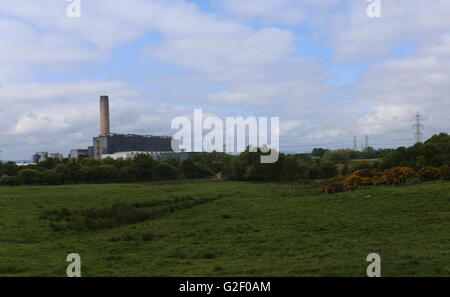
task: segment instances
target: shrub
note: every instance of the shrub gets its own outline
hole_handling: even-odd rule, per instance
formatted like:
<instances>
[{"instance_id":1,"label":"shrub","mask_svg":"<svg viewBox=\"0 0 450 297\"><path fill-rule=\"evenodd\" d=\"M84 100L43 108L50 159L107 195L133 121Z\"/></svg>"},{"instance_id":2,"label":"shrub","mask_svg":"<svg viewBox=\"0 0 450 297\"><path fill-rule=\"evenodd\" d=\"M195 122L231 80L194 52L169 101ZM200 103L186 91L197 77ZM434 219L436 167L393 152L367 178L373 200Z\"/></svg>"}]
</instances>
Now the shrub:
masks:
<instances>
[{"instance_id":1,"label":"shrub","mask_svg":"<svg viewBox=\"0 0 450 297\"><path fill-rule=\"evenodd\" d=\"M341 192L345 191L344 190L343 179L341 178L335 178L327 181L320 187L320 191L324 193L331 194Z\"/></svg>"},{"instance_id":2,"label":"shrub","mask_svg":"<svg viewBox=\"0 0 450 297\"><path fill-rule=\"evenodd\" d=\"M125 166L119 170L119 176L121 181L130 182L132 182L136 180L135 168L132 166Z\"/></svg>"},{"instance_id":3,"label":"shrub","mask_svg":"<svg viewBox=\"0 0 450 297\"><path fill-rule=\"evenodd\" d=\"M39 173L37 170L29 169L23 169L18 173L18 177L24 184L29 185L37 184L39 181Z\"/></svg>"},{"instance_id":4,"label":"shrub","mask_svg":"<svg viewBox=\"0 0 450 297\"><path fill-rule=\"evenodd\" d=\"M348 163L345 163L341 171L341 175L344 176L348 175L349 173L350 175L350 169Z\"/></svg>"},{"instance_id":5,"label":"shrub","mask_svg":"<svg viewBox=\"0 0 450 297\"><path fill-rule=\"evenodd\" d=\"M350 171L353 172L366 169L371 169L371 164L368 162L355 162L351 164Z\"/></svg>"},{"instance_id":6,"label":"shrub","mask_svg":"<svg viewBox=\"0 0 450 297\"><path fill-rule=\"evenodd\" d=\"M13 176L9 176L5 175L0 178L0 185L11 186L16 186L20 184L20 180L17 177Z\"/></svg>"},{"instance_id":7,"label":"shrub","mask_svg":"<svg viewBox=\"0 0 450 297\"><path fill-rule=\"evenodd\" d=\"M384 175L382 178L382 183L387 184L399 184L404 183L408 180L417 176L416 172L411 168L407 167L395 167L390 169L386 170Z\"/></svg>"},{"instance_id":8,"label":"shrub","mask_svg":"<svg viewBox=\"0 0 450 297\"><path fill-rule=\"evenodd\" d=\"M100 175L100 179L103 181L107 182L116 181L119 177L119 173L117 169L113 166L111 165L102 165L98 167L98 171Z\"/></svg>"},{"instance_id":9,"label":"shrub","mask_svg":"<svg viewBox=\"0 0 450 297\"><path fill-rule=\"evenodd\" d=\"M63 184L63 179L59 173L55 170L46 170L40 173L40 179L41 183L48 185L58 185Z\"/></svg>"},{"instance_id":10,"label":"shrub","mask_svg":"<svg viewBox=\"0 0 450 297\"><path fill-rule=\"evenodd\" d=\"M351 174L353 175L348 176L343 182L343 185L344 191L352 191L357 189L363 186L371 185L372 184L370 178L368 177L363 177L355 175Z\"/></svg>"},{"instance_id":11,"label":"shrub","mask_svg":"<svg viewBox=\"0 0 450 297\"><path fill-rule=\"evenodd\" d=\"M322 172L324 178L331 178L337 175L338 173L338 169L335 163L330 161L323 161L319 166L319 167Z\"/></svg>"},{"instance_id":12,"label":"shrub","mask_svg":"<svg viewBox=\"0 0 450 297\"><path fill-rule=\"evenodd\" d=\"M429 167L425 167L421 169L418 174L421 180L424 181L432 180L436 180L441 178L441 172L439 168Z\"/></svg>"},{"instance_id":13,"label":"shrub","mask_svg":"<svg viewBox=\"0 0 450 297\"><path fill-rule=\"evenodd\" d=\"M382 172L376 169L361 169L352 173L351 175L355 176L371 178L375 177L379 177L382 176Z\"/></svg>"},{"instance_id":14,"label":"shrub","mask_svg":"<svg viewBox=\"0 0 450 297\"><path fill-rule=\"evenodd\" d=\"M443 166L439 168L441 176L444 180L449 181L450 181L450 166L444 165L446 166Z\"/></svg>"},{"instance_id":15,"label":"shrub","mask_svg":"<svg viewBox=\"0 0 450 297\"><path fill-rule=\"evenodd\" d=\"M166 162L160 162L156 167L156 175L162 179L167 180L177 179L177 172L175 168L173 166Z\"/></svg>"}]
</instances>

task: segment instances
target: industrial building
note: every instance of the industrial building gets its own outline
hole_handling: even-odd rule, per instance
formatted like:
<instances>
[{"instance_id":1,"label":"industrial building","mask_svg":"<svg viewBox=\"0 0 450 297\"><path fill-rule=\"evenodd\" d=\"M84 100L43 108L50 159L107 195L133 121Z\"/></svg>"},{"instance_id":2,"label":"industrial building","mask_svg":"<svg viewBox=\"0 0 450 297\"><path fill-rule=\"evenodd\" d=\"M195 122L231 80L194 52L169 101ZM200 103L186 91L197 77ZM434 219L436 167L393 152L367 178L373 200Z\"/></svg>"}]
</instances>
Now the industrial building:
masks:
<instances>
[{"instance_id":1,"label":"industrial building","mask_svg":"<svg viewBox=\"0 0 450 297\"><path fill-rule=\"evenodd\" d=\"M159 160L163 160L173 158L177 158L183 161L184 160L188 159L193 157L195 153L189 152L147 152L137 151L135 152L117 152L113 154L104 154L102 155L102 159L110 158L113 159L130 159L134 158L138 155L145 155L150 156L154 159Z\"/></svg>"},{"instance_id":2,"label":"industrial building","mask_svg":"<svg viewBox=\"0 0 450 297\"><path fill-rule=\"evenodd\" d=\"M75 160L78 161L82 159L90 158L94 158L94 148L92 147L88 147L88 149L74 149L70 151L69 157L71 160Z\"/></svg>"},{"instance_id":3,"label":"industrial building","mask_svg":"<svg viewBox=\"0 0 450 297\"><path fill-rule=\"evenodd\" d=\"M111 133L110 127L109 96L100 96L100 130L99 136L93 138L93 147L91 148L89 156L99 160L103 159L107 157L115 159L122 158L133 158L139 154L144 154L152 156L156 159L177 158L184 159L191 158L193 154L182 152L173 152L172 145L173 138L169 136L139 135L131 134L123 134ZM177 146L176 140L173 145Z\"/></svg>"},{"instance_id":4,"label":"industrial building","mask_svg":"<svg viewBox=\"0 0 450 297\"><path fill-rule=\"evenodd\" d=\"M120 152L173 152L171 146L172 138L165 136L152 136L128 134L127 135L121 134L106 134L94 138L94 157L97 159L102 159L102 155L108 154L108 155Z\"/></svg>"},{"instance_id":5,"label":"industrial building","mask_svg":"<svg viewBox=\"0 0 450 297\"><path fill-rule=\"evenodd\" d=\"M144 154L159 160L163 160L169 158L177 158L184 160L193 157L195 153L181 152L175 152L171 147L178 147L178 141L169 136L140 135L132 134L123 134L111 133L110 125L109 96L100 96L100 127L99 136L93 138L93 145L85 149L72 149L69 154L69 158L76 161L87 158L101 160L107 158L117 159L122 158L126 159L135 157L140 154ZM59 153L50 154L46 152L39 152L32 156L32 162L36 164L44 161L51 157L62 161L65 157Z\"/></svg>"},{"instance_id":6,"label":"industrial building","mask_svg":"<svg viewBox=\"0 0 450 297\"><path fill-rule=\"evenodd\" d=\"M32 157L32 163L34 163L36 164L40 162L45 161L48 157L48 152L39 152L35 154Z\"/></svg>"},{"instance_id":7,"label":"industrial building","mask_svg":"<svg viewBox=\"0 0 450 297\"><path fill-rule=\"evenodd\" d=\"M63 154L59 153L58 153L39 152L32 156L32 163L36 164L44 161L50 158L59 159L57 160L63 161L64 157Z\"/></svg>"}]
</instances>

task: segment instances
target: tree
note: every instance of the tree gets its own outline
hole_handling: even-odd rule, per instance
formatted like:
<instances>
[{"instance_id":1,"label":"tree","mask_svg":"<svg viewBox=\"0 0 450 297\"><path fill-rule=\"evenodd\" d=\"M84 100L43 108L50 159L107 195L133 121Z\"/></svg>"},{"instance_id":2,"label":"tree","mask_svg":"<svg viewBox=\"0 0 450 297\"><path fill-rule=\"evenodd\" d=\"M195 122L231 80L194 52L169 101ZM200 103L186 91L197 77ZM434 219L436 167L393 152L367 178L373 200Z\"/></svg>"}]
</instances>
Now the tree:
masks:
<instances>
[{"instance_id":1,"label":"tree","mask_svg":"<svg viewBox=\"0 0 450 297\"><path fill-rule=\"evenodd\" d=\"M314 148L311 154L311 156L318 157L322 158L325 154L329 150L321 148Z\"/></svg>"},{"instance_id":2,"label":"tree","mask_svg":"<svg viewBox=\"0 0 450 297\"><path fill-rule=\"evenodd\" d=\"M3 175L0 179L0 185L11 186L16 186L20 184L20 179L15 176L11 176Z\"/></svg>"},{"instance_id":3,"label":"tree","mask_svg":"<svg viewBox=\"0 0 450 297\"><path fill-rule=\"evenodd\" d=\"M110 182L117 181L119 177L119 171L112 165L102 165L98 167L98 172L99 174L98 179L105 182Z\"/></svg>"},{"instance_id":4,"label":"tree","mask_svg":"<svg viewBox=\"0 0 450 297\"><path fill-rule=\"evenodd\" d=\"M335 177L338 173L338 169L335 163L330 161L323 161L319 166L321 171L324 178L330 178Z\"/></svg>"},{"instance_id":5,"label":"tree","mask_svg":"<svg viewBox=\"0 0 450 297\"><path fill-rule=\"evenodd\" d=\"M39 162L38 166L42 168L49 169L53 169L58 165L62 163L61 161L55 158L47 158L47 159L41 162Z\"/></svg>"},{"instance_id":6,"label":"tree","mask_svg":"<svg viewBox=\"0 0 450 297\"><path fill-rule=\"evenodd\" d=\"M61 175L56 171L53 169L49 169L51 170L45 170L40 173L40 182L47 185L59 185L63 184L63 179Z\"/></svg>"},{"instance_id":7,"label":"tree","mask_svg":"<svg viewBox=\"0 0 450 297\"><path fill-rule=\"evenodd\" d=\"M33 185L38 183L39 181L39 173L37 170L31 169L23 169L18 173L18 177L22 182L23 183L27 185Z\"/></svg>"},{"instance_id":8,"label":"tree","mask_svg":"<svg viewBox=\"0 0 450 297\"><path fill-rule=\"evenodd\" d=\"M281 181L292 182L298 181L300 178L300 171L298 167L297 161L295 156L286 156L283 162L280 179Z\"/></svg>"},{"instance_id":9,"label":"tree","mask_svg":"<svg viewBox=\"0 0 450 297\"><path fill-rule=\"evenodd\" d=\"M155 160L151 157L143 154L140 154L135 157L134 161L137 179L143 181L148 181L152 179L153 178L156 164Z\"/></svg>"},{"instance_id":10,"label":"tree","mask_svg":"<svg viewBox=\"0 0 450 297\"><path fill-rule=\"evenodd\" d=\"M325 159L335 162L346 161L351 160L353 152L352 150L346 149L341 149L339 150L331 151L327 151L324 156Z\"/></svg>"},{"instance_id":11,"label":"tree","mask_svg":"<svg viewBox=\"0 0 450 297\"><path fill-rule=\"evenodd\" d=\"M81 172L80 172L82 167L80 163L74 160L67 162L67 165L66 165L69 172L70 178L73 182L77 184L80 181L81 177Z\"/></svg>"},{"instance_id":12,"label":"tree","mask_svg":"<svg viewBox=\"0 0 450 297\"><path fill-rule=\"evenodd\" d=\"M127 165L129 166L125 166L119 169L119 178L121 181L128 182L132 182L136 181L136 170L134 166L132 165Z\"/></svg>"},{"instance_id":13,"label":"tree","mask_svg":"<svg viewBox=\"0 0 450 297\"><path fill-rule=\"evenodd\" d=\"M172 180L177 178L177 172L175 168L173 166L166 162L160 162L156 167L156 175L160 178L164 180Z\"/></svg>"},{"instance_id":14,"label":"tree","mask_svg":"<svg viewBox=\"0 0 450 297\"><path fill-rule=\"evenodd\" d=\"M19 166L14 162L8 162L3 164L2 165L2 170L1 174L3 175L12 176L17 176L17 175L19 171Z\"/></svg>"},{"instance_id":15,"label":"tree","mask_svg":"<svg viewBox=\"0 0 450 297\"><path fill-rule=\"evenodd\" d=\"M72 180L72 177L71 172L69 167L64 164L61 163L61 164L56 165L53 170L58 174L61 180L61 183L64 184Z\"/></svg>"},{"instance_id":16,"label":"tree","mask_svg":"<svg viewBox=\"0 0 450 297\"><path fill-rule=\"evenodd\" d=\"M96 183L100 181L101 179L101 173L99 167L100 166L82 166L82 167L80 171L80 177L84 182L91 183Z\"/></svg>"}]
</instances>

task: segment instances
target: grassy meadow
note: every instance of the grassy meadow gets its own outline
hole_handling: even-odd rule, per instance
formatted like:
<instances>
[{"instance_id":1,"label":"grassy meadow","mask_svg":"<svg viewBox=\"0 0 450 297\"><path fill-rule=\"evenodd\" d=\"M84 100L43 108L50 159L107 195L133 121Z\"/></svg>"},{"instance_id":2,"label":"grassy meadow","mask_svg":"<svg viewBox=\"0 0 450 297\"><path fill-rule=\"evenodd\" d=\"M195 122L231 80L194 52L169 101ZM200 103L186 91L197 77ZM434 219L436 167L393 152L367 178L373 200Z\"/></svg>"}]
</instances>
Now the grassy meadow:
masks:
<instances>
[{"instance_id":1,"label":"grassy meadow","mask_svg":"<svg viewBox=\"0 0 450 297\"><path fill-rule=\"evenodd\" d=\"M382 276L450 276L450 183L441 181L412 185L367 187L356 191L329 195L319 193L317 185L300 185L203 181L161 183L82 185L43 187L0 187L0 276L66 276L66 258L69 253L77 253L81 256L83 276L366 276L366 258L369 253L378 253L381 257Z\"/></svg>"}]
</instances>

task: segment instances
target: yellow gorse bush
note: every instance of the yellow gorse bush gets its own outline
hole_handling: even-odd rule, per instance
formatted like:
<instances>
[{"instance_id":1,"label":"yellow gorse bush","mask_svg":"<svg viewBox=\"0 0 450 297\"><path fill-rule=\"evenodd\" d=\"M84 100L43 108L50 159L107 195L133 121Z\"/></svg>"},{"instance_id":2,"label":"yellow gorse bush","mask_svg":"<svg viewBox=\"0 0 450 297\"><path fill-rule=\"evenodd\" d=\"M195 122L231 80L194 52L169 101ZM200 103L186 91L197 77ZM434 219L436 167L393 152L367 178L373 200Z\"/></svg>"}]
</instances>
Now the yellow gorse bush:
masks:
<instances>
[{"instance_id":1,"label":"yellow gorse bush","mask_svg":"<svg viewBox=\"0 0 450 297\"><path fill-rule=\"evenodd\" d=\"M320 187L320 191L329 194L346 191L352 191L365 186L381 184L398 184L405 183L409 180L418 176L418 175L412 168L406 167L394 167L383 172L376 169L365 169L356 171L350 175L345 177L335 178L327 181ZM426 172L433 172L432 177L435 176L435 171L440 172L440 169L433 168L435 169L432 171L427 170ZM443 176L440 173L439 176ZM450 166L449 171L450 173Z\"/></svg>"},{"instance_id":2,"label":"yellow gorse bush","mask_svg":"<svg viewBox=\"0 0 450 297\"><path fill-rule=\"evenodd\" d=\"M425 167L421 169L418 174L421 180L425 180L423 181L429 180L433 180L440 179L442 176L441 171L439 168L429 167Z\"/></svg>"}]
</instances>

